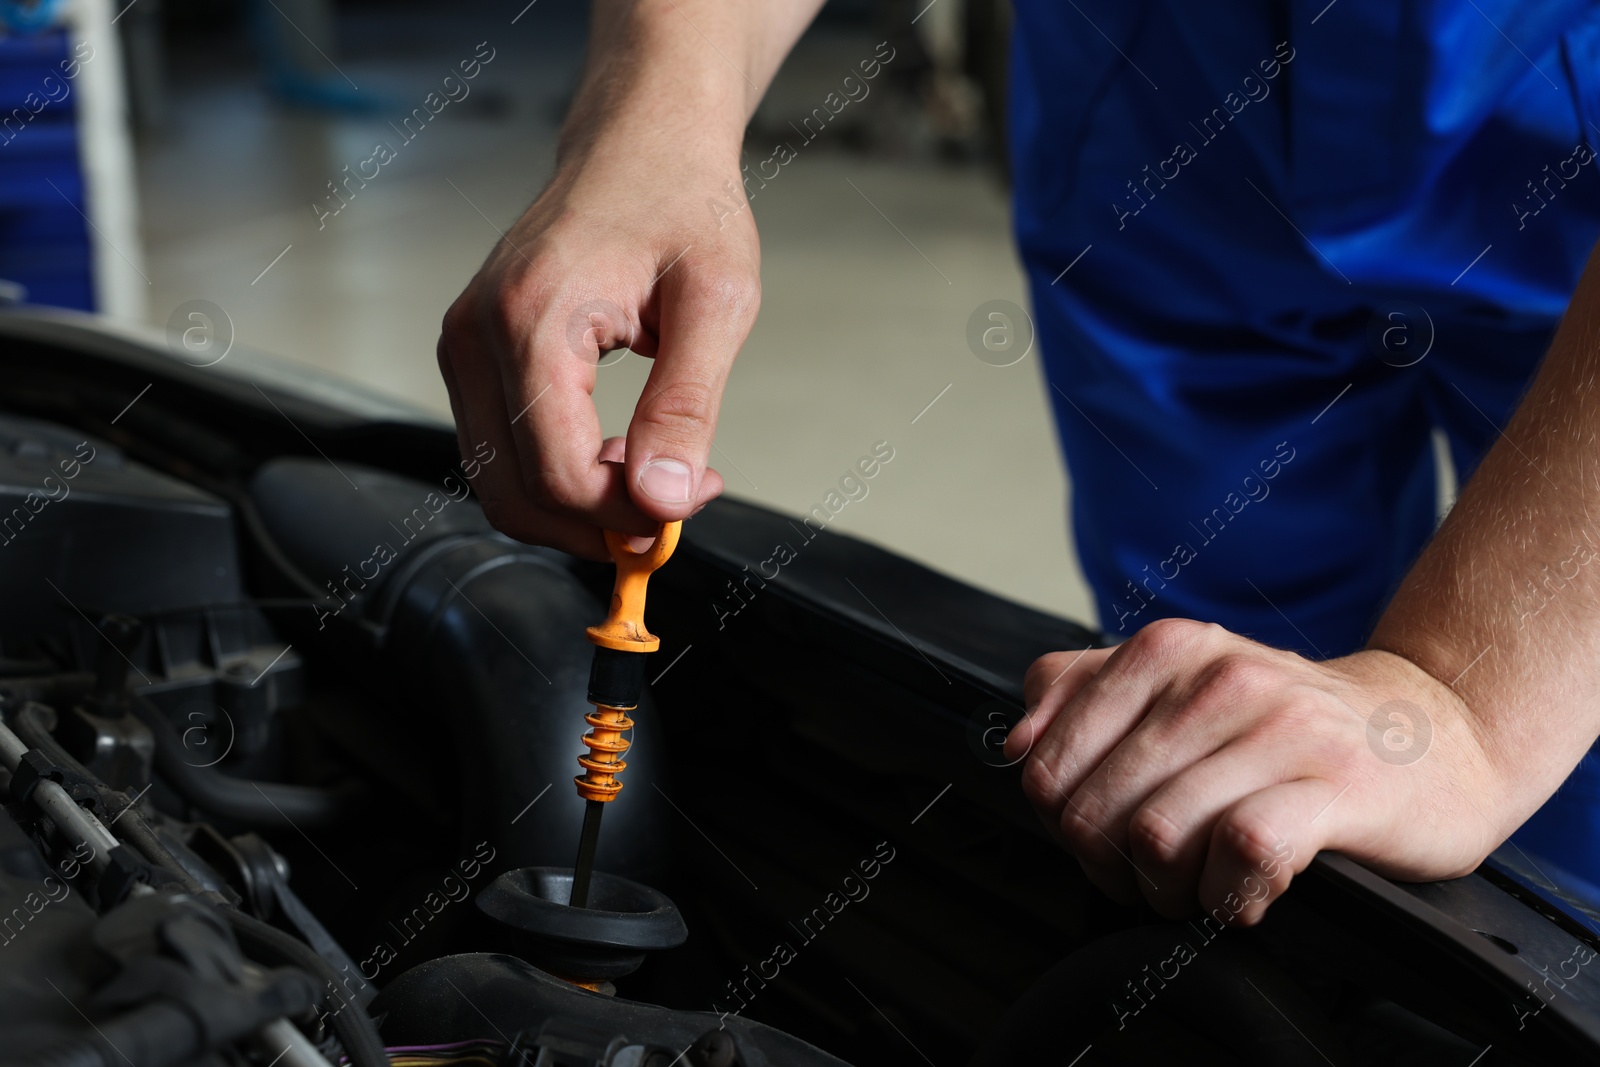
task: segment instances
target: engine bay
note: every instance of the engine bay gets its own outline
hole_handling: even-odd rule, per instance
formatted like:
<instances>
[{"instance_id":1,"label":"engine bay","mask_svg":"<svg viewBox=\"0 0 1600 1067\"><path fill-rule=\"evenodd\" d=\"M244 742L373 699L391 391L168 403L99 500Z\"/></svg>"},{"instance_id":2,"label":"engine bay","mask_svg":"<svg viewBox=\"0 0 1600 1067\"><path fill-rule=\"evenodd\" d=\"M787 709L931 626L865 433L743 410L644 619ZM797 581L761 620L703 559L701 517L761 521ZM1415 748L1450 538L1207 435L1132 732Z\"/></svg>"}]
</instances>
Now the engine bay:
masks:
<instances>
[{"instance_id":1,"label":"engine bay","mask_svg":"<svg viewBox=\"0 0 1600 1067\"><path fill-rule=\"evenodd\" d=\"M1416 890L1397 888L1336 857L1319 861L1261 929L1197 941L1196 962L1173 963L1183 927L1105 901L1033 821L997 741L1020 713L1020 677L1037 654L1098 643L1090 629L988 595L879 548L748 503L722 499L685 525L679 554L651 580L650 624L661 637L631 729L626 790L608 807L590 914L579 922L561 909L584 808L574 789L591 653L583 630L606 613L611 569L508 539L490 528L469 489L492 447L460 458L451 432L324 394L175 365L161 353L77 322L11 322L0 403L0 941L0 1060L29 1064L562 1065L641 1067L872 1063L1070 1063L1221 1062L1301 1063L1312 1046L1341 1062L1457 1062L1519 1027L1515 999L1538 960L1595 935L1501 871ZM1572 986L1502 1062L1600 1047L1599 999ZM778 544L790 549L778 576L761 577Z\"/></svg>"}]
</instances>

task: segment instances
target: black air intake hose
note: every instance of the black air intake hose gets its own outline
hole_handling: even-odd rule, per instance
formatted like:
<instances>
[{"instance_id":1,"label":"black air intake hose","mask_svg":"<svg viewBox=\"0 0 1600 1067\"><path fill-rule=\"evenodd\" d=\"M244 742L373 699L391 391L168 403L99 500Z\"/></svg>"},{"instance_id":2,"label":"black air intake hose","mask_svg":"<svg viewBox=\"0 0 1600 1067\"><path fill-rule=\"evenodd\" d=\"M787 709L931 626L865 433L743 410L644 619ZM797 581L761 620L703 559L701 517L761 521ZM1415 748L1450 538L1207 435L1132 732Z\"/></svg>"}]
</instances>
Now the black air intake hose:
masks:
<instances>
[{"instance_id":1,"label":"black air intake hose","mask_svg":"<svg viewBox=\"0 0 1600 1067\"><path fill-rule=\"evenodd\" d=\"M342 597L328 596L328 617L309 627L306 639L354 644L334 654L369 654L408 706L396 713L422 719L451 739L467 850L487 839L497 849L494 868L572 864L584 805L571 783L582 748L591 647L583 629L603 617L605 605L574 574L574 560L561 553L513 541L491 530L458 471L431 485L347 462L337 471L318 459L283 458L264 464L251 484L251 495L265 531L299 571L328 581ZM599 868L651 884L663 873L670 809L651 786L661 777L661 738L649 693L632 717L637 723L620 801L609 806L597 860Z\"/></svg>"},{"instance_id":2,"label":"black air intake hose","mask_svg":"<svg viewBox=\"0 0 1600 1067\"><path fill-rule=\"evenodd\" d=\"M248 780L232 777L213 768L192 765L184 759L185 748L175 728L156 707L136 697L132 713L150 728L156 739L155 765L162 778L188 803L214 816L220 816L253 826L281 826L287 820L299 826L320 826L336 823L362 809L369 792L357 782L330 788Z\"/></svg>"}]
</instances>

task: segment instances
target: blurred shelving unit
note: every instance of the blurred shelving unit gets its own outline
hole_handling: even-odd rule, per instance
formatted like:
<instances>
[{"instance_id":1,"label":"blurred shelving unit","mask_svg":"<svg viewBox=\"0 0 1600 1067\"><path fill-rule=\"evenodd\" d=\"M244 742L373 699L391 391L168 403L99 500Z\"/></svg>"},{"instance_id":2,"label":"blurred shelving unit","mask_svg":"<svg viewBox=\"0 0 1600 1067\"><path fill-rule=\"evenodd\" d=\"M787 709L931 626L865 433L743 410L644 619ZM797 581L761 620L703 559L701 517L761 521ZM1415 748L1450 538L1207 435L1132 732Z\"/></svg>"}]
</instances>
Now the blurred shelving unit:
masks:
<instances>
[{"instance_id":1,"label":"blurred shelving unit","mask_svg":"<svg viewBox=\"0 0 1600 1067\"><path fill-rule=\"evenodd\" d=\"M97 311L130 322L143 319L149 282L144 272L123 60L116 24L129 5L114 10L111 0L0 0L0 281L6 282L0 300Z\"/></svg>"}]
</instances>

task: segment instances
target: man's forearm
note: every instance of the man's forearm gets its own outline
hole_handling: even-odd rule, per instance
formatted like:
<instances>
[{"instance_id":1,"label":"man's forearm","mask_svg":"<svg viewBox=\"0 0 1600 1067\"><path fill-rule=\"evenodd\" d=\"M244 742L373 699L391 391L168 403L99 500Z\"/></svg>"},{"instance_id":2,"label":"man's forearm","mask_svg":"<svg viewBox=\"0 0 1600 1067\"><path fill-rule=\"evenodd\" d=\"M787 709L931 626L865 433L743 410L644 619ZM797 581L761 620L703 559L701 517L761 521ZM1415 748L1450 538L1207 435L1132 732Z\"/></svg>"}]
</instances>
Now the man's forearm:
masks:
<instances>
[{"instance_id":1,"label":"man's forearm","mask_svg":"<svg viewBox=\"0 0 1600 1067\"><path fill-rule=\"evenodd\" d=\"M1507 834L1553 792L1600 731L1600 530L1590 518L1588 492L1600 476L1600 256L1593 253L1557 335L1518 411L1464 489L1454 509L1401 586L1373 635L1371 647L1402 655L1456 690L1470 708L1483 745L1507 788Z\"/></svg>"},{"instance_id":2,"label":"man's forearm","mask_svg":"<svg viewBox=\"0 0 1600 1067\"><path fill-rule=\"evenodd\" d=\"M612 134L675 139L688 152L704 146L737 150L745 126L788 52L820 8L823 0L731 2L727 0L600 0L594 5L584 77L563 130L558 159Z\"/></svg>"}]
</instances>

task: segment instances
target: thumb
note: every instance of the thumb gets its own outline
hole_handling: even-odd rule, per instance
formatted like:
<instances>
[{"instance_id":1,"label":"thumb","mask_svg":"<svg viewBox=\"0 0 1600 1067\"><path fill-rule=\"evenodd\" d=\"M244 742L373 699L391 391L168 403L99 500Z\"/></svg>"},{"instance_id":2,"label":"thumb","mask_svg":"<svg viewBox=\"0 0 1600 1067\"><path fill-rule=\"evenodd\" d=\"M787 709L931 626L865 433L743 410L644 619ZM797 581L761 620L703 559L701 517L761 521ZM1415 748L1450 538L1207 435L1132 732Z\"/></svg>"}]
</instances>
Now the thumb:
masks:
<instances>
[{"instance_id":1,"label":"thumb","mask_svg":"<svg viewBox=\"0 0 1600 1067\"><path fill-rule=\"evenodd\" d=\"M755 279L721 273L686 270L663 280L656 358L627 434L626 465L631 497L640 509L661 522L685 518L722 491L722 478L707 466L723 391L733 362L752 324L758 299Z\"/></svg>"}]
</instances>

